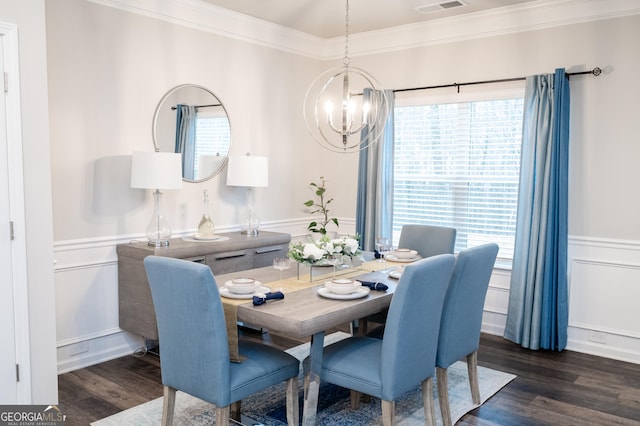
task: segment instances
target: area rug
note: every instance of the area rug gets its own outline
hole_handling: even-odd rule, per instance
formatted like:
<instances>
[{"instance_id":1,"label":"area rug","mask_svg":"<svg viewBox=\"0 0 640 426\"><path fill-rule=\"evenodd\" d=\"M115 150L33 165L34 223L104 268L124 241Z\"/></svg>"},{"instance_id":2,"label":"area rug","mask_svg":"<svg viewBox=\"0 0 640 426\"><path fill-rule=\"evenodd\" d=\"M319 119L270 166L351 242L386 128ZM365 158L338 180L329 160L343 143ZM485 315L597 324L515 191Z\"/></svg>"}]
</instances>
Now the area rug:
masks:
<instances>
[{"instance_id":1,"label":"area rug","mask_svg":"<svg viewBox=\"0 0 640 426\"><path fill-rule=\"evenodd\" d=\"M369 402L361 404L358 410L351 410L349 403L349 390L329 384L321 384L316 425L382 425L380 399L371 398ZM281 426L286 424L284 383L256 394L242 401L243 424L249 425ZM478 406L471 402L466 363L458 362L449 368L449 396L453 423ZM182 392L177 392L174 425L187 426L210 425L215 423L215 410L212 405ZM162 406L162 397L124 411L93 423L94 426L149 425L157 425L161 424ZM425 421L420 387L416 387L396 402L396 424L400 426L424 425ZM478 366L481 399L483 403L517 376ZM302 361L309 353L309 344L303 344L287 351ZM325 337L325 345L348 337L346 333L337 332ZM434 389L437 424L442 424L437 397L437 389L434 376ZM299 394L302 408L302 376L301 376Z\"/></svg>"}]
</instances>

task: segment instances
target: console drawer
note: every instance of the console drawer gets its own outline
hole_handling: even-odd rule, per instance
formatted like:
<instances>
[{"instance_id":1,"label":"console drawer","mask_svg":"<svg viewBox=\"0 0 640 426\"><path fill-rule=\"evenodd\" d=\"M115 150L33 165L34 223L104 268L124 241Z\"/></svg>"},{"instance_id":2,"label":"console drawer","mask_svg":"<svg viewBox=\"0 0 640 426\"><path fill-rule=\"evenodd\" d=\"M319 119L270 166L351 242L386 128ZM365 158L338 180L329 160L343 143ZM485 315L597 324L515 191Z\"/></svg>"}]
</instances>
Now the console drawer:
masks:
<instances>
[{"instance_id":1,"label":"console drawer","mask_svg":"<svg viewBox=\"0 0 640 426\"><path fill-rule=\"evenodd\" d=\"M244 249L235 251L216 253L206 255L205 263L210 267L214 275L222 274L249 269L252 269L253 265L253 254L251 249Z\"/></svg>"},{"instance_id":2,"label":"console drawer","mask_svg":"<svg viewBox=\"0 0 640 426\"><path fill-rule=\"evenodd\" d=\"M288 245L284 244L275 245L255 248L253 255L253 268L256 268L268 266L272 266L273 262L273 259L281 257L287 257L288 249Z\"/></svg>"}]
</instances>

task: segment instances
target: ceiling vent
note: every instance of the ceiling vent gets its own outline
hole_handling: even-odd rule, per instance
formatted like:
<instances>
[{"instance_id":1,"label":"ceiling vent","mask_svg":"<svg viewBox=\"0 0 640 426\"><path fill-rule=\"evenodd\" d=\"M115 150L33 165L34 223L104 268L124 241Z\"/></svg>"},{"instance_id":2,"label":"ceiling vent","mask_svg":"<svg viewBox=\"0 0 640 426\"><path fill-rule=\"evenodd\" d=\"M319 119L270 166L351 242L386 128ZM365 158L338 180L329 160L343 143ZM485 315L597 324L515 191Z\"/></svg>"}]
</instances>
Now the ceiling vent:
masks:
<instances>
[{"instance_id":1,"label":"ceiling vent","mask_svg":"<svg viewBox=\"0 0 640 426\"><path fill-rule=\"evenodd\" d=\"M426 14L433 13L445 10L454 9L454 8L463 7L467 6L467 4L461 1L457 0L449 1L428 4L416 7L415 9L420 13Z\"/></svg>"}]
</instances>

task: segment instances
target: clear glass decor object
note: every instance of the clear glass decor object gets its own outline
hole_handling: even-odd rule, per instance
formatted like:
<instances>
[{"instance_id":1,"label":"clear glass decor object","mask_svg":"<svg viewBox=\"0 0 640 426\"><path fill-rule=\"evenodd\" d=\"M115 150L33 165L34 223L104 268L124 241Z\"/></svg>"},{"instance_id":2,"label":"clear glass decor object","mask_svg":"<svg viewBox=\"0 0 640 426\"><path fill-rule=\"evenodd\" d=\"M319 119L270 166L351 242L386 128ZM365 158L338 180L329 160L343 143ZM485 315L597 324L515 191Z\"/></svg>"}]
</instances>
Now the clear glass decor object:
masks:
<instances>
[{"instance_id":1,"label":"clear glass decor object","mask_svg":"<svg viewBox=\"0 0 640 426\"><path fill-rule=\"evenodd\" d=\"M291 259L287 257L288 258L274 258L273 261L273 267L280 272L280 281L282 281L283 277L283 270L289 269L291 265Z\"/></svg>"},{"instance_id":2,"label":"clear glass decor object","mask_svg":"<svg viewBox=\"0 0 640 426\"><path fill-rule=\"evenodd\" d=\"M211 218L210 209L210 202L208 196L208 192L205 188L204 192L203 207L202 216L198 226L198 236L200 237L209 238L215 236L215 224Z\"/></svg>"},{"instance_id":3,"label":"clear glass decor object","mask_svg":"<svg viewBox=\"0 0 640 426\"><path fill-rule=\"evenodd\" d=\"M153 193L154 199L154 214L146 230L146 236L148 240L148 245L156 247L163 247L168 246L172 231L165 218L162 211L161 204L162 193L158 190Z\"/></svg>"}]
</instances>

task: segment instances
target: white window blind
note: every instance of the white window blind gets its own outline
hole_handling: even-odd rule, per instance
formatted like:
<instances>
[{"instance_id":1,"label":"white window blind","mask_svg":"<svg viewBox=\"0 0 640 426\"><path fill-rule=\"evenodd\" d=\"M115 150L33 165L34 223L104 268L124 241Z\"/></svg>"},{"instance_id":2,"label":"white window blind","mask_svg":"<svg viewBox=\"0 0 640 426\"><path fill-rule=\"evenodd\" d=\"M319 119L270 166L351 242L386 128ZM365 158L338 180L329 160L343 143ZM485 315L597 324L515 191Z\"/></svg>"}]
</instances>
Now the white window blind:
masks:
<instances>
[{"instance_id":1,"label":"white window blind","mask_svg":"<svg viewBox=\"0 0 640 426\"><path fill-rule=\"evenodd\" d=\"M488 100L459 103L395 106L394 199L393 232L396 244L403 224L426 224L452 226L457 229L456 251L488 242L497 242L500 247L499 258L512 259L514 242L520 160L523 106L523 98Z\"/></svg>"},{"instance_id":2,"label":"white window blind","mask_svg":"<svg viewBox=\"0 0 640 426\"><path fill-rule=\"evenodd\" d=\"M201 157L207 155L211 156L220 155L227 155L230 144L230 135L229 120L224 112L198 112L196 116L195 147L195 170L197 171L199 166L198 162Z\"/></svg>"}]
</instances>

